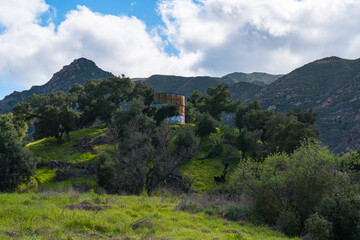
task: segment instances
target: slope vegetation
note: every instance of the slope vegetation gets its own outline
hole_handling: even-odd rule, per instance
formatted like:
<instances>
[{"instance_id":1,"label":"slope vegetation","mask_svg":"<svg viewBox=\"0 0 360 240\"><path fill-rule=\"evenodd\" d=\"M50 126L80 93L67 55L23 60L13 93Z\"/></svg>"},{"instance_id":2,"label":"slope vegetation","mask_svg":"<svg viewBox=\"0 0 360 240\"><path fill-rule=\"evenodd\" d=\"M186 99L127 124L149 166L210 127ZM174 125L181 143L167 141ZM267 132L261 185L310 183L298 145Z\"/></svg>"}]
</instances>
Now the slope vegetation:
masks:
<instances>
[{"instance_id":1,"label":"slope vegetation","mask_svg":"<svg viewBox=\"0 0 360 240\"><path fill-rule=\"evenodd\" d=\"M312 109L318 113L317 127L320 132L320 139L336 152L349 151L353 151L360 148L360 114L359 110L360 104L360 59L354 60L348 60L335 57L331 57L315 61L297 69L269 85L254 97L259 99L265 108L274 109L281 111L288 111L295 107L300 107L304 109Z\"/></svg>"}]
</instances>

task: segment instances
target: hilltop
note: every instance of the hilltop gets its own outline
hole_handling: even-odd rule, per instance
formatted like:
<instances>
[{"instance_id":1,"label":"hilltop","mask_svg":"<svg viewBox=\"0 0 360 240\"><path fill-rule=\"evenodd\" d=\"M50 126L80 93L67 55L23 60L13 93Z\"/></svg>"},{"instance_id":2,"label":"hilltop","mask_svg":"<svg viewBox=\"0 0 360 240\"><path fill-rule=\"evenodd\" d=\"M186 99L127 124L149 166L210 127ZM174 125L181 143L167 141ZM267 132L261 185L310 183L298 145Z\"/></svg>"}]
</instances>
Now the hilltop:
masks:
<instances>
[{"instance_id":1,"label":"hilltop","mask_svg":"<svg viewBox=\"0 0 360 240\"><path fill-rule=\"evenodd\" d=\"M61 70L54 74L52 78L45 84L40 86L34 86L27 90L20 92L14 92L6 97L0 101L0 114L11 112L13 107L18 103L24 101L33 94L42 94L47 95L53 92L60 91L68 92L69 88L73 86L75 83L84 84L87 80L92 79L104 79L114 75L101 69L92 61L85 58L81 58L74 60L71 64L64 66Z\"/></svg>"},{"instance_id":2,"label":"hilltop","mask_svg":"<svg viewBox=\"0 0 360 240\"><path fill-rule=\"evenodd\" d=\"M239 72L235 72L230 74L229 74L222 77L221 80L225 82L230 84L238 82L247 82L257 84L255 85L265 86L275 81L284 75L274 75L266 73L256 72L250 73L250 74Z\"/></svg>"}]
</instances>

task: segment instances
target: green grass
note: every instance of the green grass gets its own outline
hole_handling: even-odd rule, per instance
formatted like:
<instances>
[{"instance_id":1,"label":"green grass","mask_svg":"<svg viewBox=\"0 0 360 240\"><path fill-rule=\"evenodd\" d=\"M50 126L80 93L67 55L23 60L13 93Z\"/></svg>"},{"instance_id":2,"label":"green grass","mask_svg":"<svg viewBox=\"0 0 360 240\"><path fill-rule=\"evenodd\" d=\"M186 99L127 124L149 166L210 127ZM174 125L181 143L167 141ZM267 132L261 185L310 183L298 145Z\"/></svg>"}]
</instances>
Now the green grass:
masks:
<instances>
[{"instance_id":1,"label":"green grass","mask_svg":"<svg viewBox=\"0 0 360 240\"><path fill-rule=\"evenodd\" d=\"M38 162L48 162L51 160L74 163L86 163L91 161L99 154L109 147L108 145L100 145L93 148L98 153L86 152L79 152L74 149L74 145L77 139L81 139L87 137L93 140L94 139L106 133L106 128L101 129L93 128L81 129L83 130L74 131L70 133L71 141L66 141L62 144L58 144L55 138L47 138L27 144L27 146L33 153ZM75 186L79 188L84 187L90 187L93 189L97 189L98 187L93 176L91 175L84 177L78 177L63 181L55 181L56 169L41 168L36 171L35 177L40 184L41 189L51 189L57 191L62 191L70 189ZM19 191L23 191L31 189L34 189L34 185L37 185L35 179L27 186L20 186ZM71 169L76 171L78 169Z\"/></svg>"},{"instance_id":2,"label":"green grass","mask_svg":"<svg viewBox=\"0 0 360 240\"><path fill-rule=\"evenodd\" d=\"M106 128L101 129L93 128L88 128L86 129L79 130L70 133L70 141L66 141L62 144L58 144L55 138L47 138L34 142L28 144L27 146L34 154L36 158L40 161L46 161L55 160L59 161L75 163L82 162L86 162L91 160L98 155L88 152L78 152L74 151L74 146L75 140L87 137L94 139L100 136L106 132ZM106 146L98 146L93 149L100 151Z\"/></svg>"},{"instance_id":3,"label":"green grass","mask_svg":"<svg viewBox=\"0 0 360 240\"><path fill-rule=\"evenodd\" d=\"M168 198L133 196L116 196L98 195L94 193L81 194L71 191L66 193L49 192L45 193L7 194L0 194L0 239L130 239L245 239L249 240L256 239L272 240L283 239L289 239L282 234L271 230L265 227L258 227L242 222L231 222L223 219L210 216L203 213L193 214L176 210L177 200ZM78 203L87 201L93 204L110 206L111 207L98 211L78 210L80 209L71 210L65 205ZM131 223L144 218L149 219L154 225L136 229L131 228Z\"/></svg>"},{"instance_id":4,"label":"green grass","mask_svg":"<svg viewBox=\"0 0 360 240\"><path fill-rule=\"evenodd\" d=\"M193 189L200 193L203 193L210 189L215 187L216 185L214 180L214 176L220 176L224 168L221 157L216 157L214 158L210 158L202 160L193 159L189 161L182 166L180 170L183 175L191 178L192 182L193 180L192 187ZM200 153L200 157L204 155L205 153Z\"/></svg>"}]
</instances>

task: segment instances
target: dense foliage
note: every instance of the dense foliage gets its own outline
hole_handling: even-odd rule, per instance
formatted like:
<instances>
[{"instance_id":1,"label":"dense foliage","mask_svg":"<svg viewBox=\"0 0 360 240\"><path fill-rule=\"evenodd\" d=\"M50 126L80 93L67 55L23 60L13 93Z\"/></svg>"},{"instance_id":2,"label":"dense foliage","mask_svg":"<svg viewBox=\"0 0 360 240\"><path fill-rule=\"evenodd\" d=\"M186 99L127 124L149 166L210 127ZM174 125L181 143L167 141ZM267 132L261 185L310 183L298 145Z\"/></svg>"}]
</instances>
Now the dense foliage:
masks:
<instances>
[{"instance_id":1,"label":"dense foliage","mask_svg":"<svg viewBox=\"0 0 360 240\"><path fill-rule=\"evenodd\" d=\"M29 150L25 148L24 135L25 126L23 122L19 122L11 115L0 115L0 192L14 191L20 183L27 182L34 173L35 169L35 162Z\"/></svg>"},{"instance_id":2,"label":"dense foliage","mask_svg":"<svg viewBox=\"0 0 360 240\"><path fill-rule=\"evenodd\" d=\"M195 155L197 148L193 134L190 129L185 128L179 132L179 138L175 142L175 147L172 151L169 146L174 137L174 132L168 123L164 122L158 127L154 118L143 113L146 106L139 100L131 101L129 109L118 113L114 121L112 129L113 137L111 141L114 147L114 150L102 156L98 166L98 176L100 185L104 186L108 191L117 193L126 192L139 194L144 188L149 193L156 189L159 185L165 181L170 182L175 182L176 186L182 190L187 190L187 184L178 171L178 167ZM187 140L191 145L184 143L183 137L189 138Z\"/></svg>"},{"instance_id":3,"label":"dense foliage","mask_svg":"<svg viewBox=\"0 0 360 240\"><path fill-rule=\"evenodd\" d=\"M79 115L76 111L71 108L77 102L77 95L73 94L67 94L61 91L51 93L49 97L42 95L35 95L30 96L28 101L21 103L14 107L15 114L17 118L26 121L30 123L34 122L35 130L33 135L37 140L45 137L55 137L59 143L62 143L64 132L69 140L69 132L76 128Z\"/></svg>"},{"instance_id":4,"label":"dense foliage","mask_svg":"<svg viewBox=\"0 0 360 240\"><path fill-rule=\"evenodd\" d=\"M277 224L281 230L290 235L296 235L306 230L313 234L316 239L345 239L358 239L360 235L359 229L360 211L358 186L352 185L349 176L346 172L341 171L340 164L342 160L317 141L304 141L300 147L291 154L281 153L270 155L261 163L248 159L240 162L232 177L232 184L251 197L254 205L254 214L266 222L272 224ZM320 229L321 227L322 235L318 236Z\"/></svg>"}]
</instances>

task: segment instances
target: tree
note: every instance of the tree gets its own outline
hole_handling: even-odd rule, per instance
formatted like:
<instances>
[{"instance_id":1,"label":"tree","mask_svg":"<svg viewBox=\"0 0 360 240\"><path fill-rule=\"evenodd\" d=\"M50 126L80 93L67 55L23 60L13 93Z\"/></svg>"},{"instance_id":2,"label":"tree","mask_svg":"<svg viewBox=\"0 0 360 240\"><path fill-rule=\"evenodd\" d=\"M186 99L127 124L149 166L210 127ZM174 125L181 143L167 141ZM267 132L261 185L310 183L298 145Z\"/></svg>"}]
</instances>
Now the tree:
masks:
<instances>
[{"instance_id":1,"label":"tree","mask_svg":"<svg viewBox=\"0 0 360 240\"><path fill-rule=\"evenodd\" d=\"M140 193L144 188L149 193L155 189L162 183L176 179L177 183L184 183L178 169L189 157L195 155L196 149L194 145L188 146L177 147L173 150L169 148L170 143L174 137L174 131L172 131L168 123L163 122L158 127L154 118L143 113L146 107L142 101L136 99L130 102L130 108L117 113L113 125L113 131L116 135L111 134L114 151L105 155L100 158L98 166L98 172L99 184L111 192L115 192Z\"/></svg>"},{"instance_id":2,"label":"tree","mask_svg":"<svg viewBox=\"0 0 360 240\"><path fill-rule=\"evenodd\" d=\"M196 127L195 132L197 136L201 137L202 140L208 137L211 133L215 133L218 122L208 113L204 113L199 116L196 123Z\"/></svg>"},{"instance_id":3,"label":"tree","mask_svg":"<svg viewBox=\"0 0 360 240\"><path fill-rule=\"evenodd\" d=\"M89 80L83 85L76 84L68 91L77 95L78 99L77 104L78 109L82 112L81 117L81 121L82 125L88 125L94 123L98 119L106 123L109 128L111 127L111 123L116 111L121 110L123 103L128 101L133 90L134 86L130 79L124 76L119 77L110 77L104 80Z\"/></svg>"},{"instance_id":4,"label":"tree","mask_svg":"<svg viewBox=\"0 0 360 240\"><path fill-rule=\"evenodd\" d=\"M200 113L209 113L215 120L220 121L222 120L222 115L225 111L225 113L234 113L241 104L241 100L235 101L230 100L231 93L228 90L229 87L228 84L222 83L215 87L209 87L207 90L207 96L199 91L194 91L191 96L188 97L188 103L186 106L187 112L194 116L194 111L198 111Z\"/></svg>"},{"instance_id":5,"label":"tree","mask_svg":"<svg viewBox=\"0 0 360 240\"><path fill-rule=\"evenodd\" d=\"M25 148L22 131L17 131L20 129L11 121L11 117L4 115L0 115L0 192L6 192L13 191L21 183L26 183L35 172L35 168L36 164L29 150Z\"/></svg>"},{"instance_id":6,"label":"tree","mask_svg":"<svg viewBox=\"0 0 360 240\"><path fill-rule=\"evenodd\" d=\"M304 112L297 108L285 114L269 110L262 110L259 101L252 101L246 105L238 108L235 121L236 125L240 130L240 134L238 140L238 146L243 152L243 156L247 152L250 156L259 160L272 153L281 152L292 153L300 144L304 139L313 138L318 136L318 131L314 128L315 116L316 114L311 111Z\"/></svg>"},{"instance_id":7,"label":"tree","mask_svg":"<svg viewBox=\"0 0 360 240\"><path fill-rule=\"evenodd\" d=\"M27 101L14 107L15 114L17 119L21 119L30 123L34 121L35 131L34 136L37 140L46 137L55 137L60 144L63 142L62 138L65 132L68 141L70 140L69 131L76 129L77 121L79 117L77 112L71 108L75 104L77 97L74 93L67 94L61 91L53 93L51 93L49 97L42 95L37 95L35 94L29 97Z\"/></svg>"}]
</instances>

